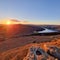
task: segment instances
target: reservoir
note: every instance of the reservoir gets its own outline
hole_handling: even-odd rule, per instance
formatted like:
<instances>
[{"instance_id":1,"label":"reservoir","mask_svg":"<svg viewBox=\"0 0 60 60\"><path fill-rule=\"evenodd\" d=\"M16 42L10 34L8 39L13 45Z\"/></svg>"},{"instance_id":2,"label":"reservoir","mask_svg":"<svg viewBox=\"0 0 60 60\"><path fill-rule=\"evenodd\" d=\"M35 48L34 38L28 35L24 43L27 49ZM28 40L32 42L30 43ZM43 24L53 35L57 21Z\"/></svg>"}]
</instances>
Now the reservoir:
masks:
<instances>
[{"instance_id":1,"label":"reservoir","mask_svg":"<svg viewBox=\"0 0 60 60\"><path fill-rule=\"evenodd\" d=\"M55 30L45 28L45 30L41 31L37 31L37 33L54 33L59 31Z\"/></svg>"},{"instance_id":2,"label":"reservoir","mask_svg":"<svg viewBox=\"0 0 60 60\"><path fill-rule=\"evenodd\" d=\"M45 28L43 29L45 30L39 31L34 31L33 34L30 35L59 35L60 33L60 31L51 29Z\"/></svg>"}]
</instances>

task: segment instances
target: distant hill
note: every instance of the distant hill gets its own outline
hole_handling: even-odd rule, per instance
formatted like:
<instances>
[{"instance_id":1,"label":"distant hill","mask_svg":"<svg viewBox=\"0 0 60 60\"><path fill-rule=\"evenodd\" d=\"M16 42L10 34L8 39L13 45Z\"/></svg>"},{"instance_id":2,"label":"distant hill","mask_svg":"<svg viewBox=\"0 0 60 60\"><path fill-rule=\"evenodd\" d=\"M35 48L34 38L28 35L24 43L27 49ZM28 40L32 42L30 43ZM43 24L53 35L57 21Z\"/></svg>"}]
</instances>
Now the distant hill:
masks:
<instances>
[{"instance_id":1,"label":"distant hill","mask_svg":"<svg viewBox=\"0 0 60 60\"><path fill-rule=\"evenodd\" d=\"M28 25L18 24L13 24L9 25L0 25L0 30L2 33L3 34L7 37L8 36L12 37L14 36L18 36L21 35L19 36L24 35L31 34L32 33L36 30L43 30L43 28L39 26L32 25Z\"/></svg>"}]
</instances>

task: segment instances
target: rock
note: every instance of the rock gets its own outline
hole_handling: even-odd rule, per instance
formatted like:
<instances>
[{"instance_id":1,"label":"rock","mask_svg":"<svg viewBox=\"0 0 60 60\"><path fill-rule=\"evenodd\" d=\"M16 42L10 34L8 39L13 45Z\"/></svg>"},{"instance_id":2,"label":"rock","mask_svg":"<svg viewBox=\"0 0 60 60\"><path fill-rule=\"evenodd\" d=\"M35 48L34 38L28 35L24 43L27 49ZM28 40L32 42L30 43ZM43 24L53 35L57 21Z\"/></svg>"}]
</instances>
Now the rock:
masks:
<instances>
[{"instance_id":1,"label":"rock","mask_svg":"<svg viewBox=\"0 0 60 60\"><path fill-rule=\"evenodd\" d=\"M47 53L55 58L58 58L56 59L60 60L60 49L56 47L52 46L51 48L50 46L47 52Z\"/></svg>"},{"instance_id":2,"label":"rock","mask_svg":"<svg viewBox=\"0 0 60 60\"><path fill-rule=\"evenodd\" d=\"M48 58L48 54L42 49L37 47L38 48L32 47L29 49L27 56L22 60L39 60L43 59L46 60Z\"/></svg>"}]
</instances>

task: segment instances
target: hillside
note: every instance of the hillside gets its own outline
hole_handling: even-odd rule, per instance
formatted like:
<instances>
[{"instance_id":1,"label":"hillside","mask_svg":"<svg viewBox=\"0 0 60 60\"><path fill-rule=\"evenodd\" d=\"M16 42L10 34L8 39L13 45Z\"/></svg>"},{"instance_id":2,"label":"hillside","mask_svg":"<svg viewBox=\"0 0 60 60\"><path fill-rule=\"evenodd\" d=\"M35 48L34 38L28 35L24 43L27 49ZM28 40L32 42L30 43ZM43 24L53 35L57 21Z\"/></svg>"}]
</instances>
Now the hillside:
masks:
<instances>
[{"instance_id":1,"label":"hillside","mask_svg":"<svg viewBox=\"0 0 60 60\"><path fill-rule=\"evenodd\" d=\"M18 25L0 25L0 60L24 60L22 59L26 60L24 59L28 57L27 56L29 53L29 51L32 46L35 47L36 47L36 46L41 48L45 51L47 51L47 49L44 49L45 44L46 45L51 46L53 46L51 45L56 46L60 48L60 35L53 35L47 36L49 35L43 36L39 36L41 35L35 36L25 36L23 35L28 35L34 32L36 30L37 31L41 30L40 31L44 29L41 27L46 27L42 25L41 26L31 25L24 25L18 24L20 25L16 24ZM48 57L53 59L49 59L51 60L56 59L54 57L50 56ZM59 29L60 27L56 26L55 25L55 29ZM42 59L42 56L41 57Z\"/></svg>"},{"instance_id":2,"label":"hillside","mask_svg":"<svg viewBox=\"0 0 60 60\"><path fill-rule=\"evenodd\" d=\"M6 51L1 54L0 55L0 60L22 60L26 57L29 52L29 50L32 46L35 47L39 47L43 49L44 51L48 51L47 50L45 45L50 46L56 46L60 48L60 39L54 39L56 40L53 40L50 42L43 43L45 42L41 43L34 43L28 44L24 46L15 48L16 49L13 49ZM49 56L49 60L55 60L55 58L51 56ZM40 59L41 60L42 59L42 55Z\"/></svg>"},{"instance_id":3,"label":"hillside","mask_svg":"<svg viewBox=\"0 0 60 60\"><path fill-rule=\"evenodd\" d=\"M1 35L5 35L5 37L9 37L7 36L11 37L18 36L25 35L33 33L33 31L38 30L43 30L43 28L39 26L32 25L28 25L18 24L12 24L10 25L0 25L0 29L1 33L0 35L3 34Z\"/></svg>"}]
</instances>

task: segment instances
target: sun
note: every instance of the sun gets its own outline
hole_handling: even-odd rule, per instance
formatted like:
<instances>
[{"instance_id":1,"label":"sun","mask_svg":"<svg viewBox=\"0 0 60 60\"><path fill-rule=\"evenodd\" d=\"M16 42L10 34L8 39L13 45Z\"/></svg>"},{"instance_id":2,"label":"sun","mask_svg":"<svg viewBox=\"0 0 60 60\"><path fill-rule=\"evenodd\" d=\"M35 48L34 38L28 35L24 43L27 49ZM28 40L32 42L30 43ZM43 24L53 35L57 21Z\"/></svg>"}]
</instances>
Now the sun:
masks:
<instances>
[{"instance_id":1,"label":"sun","mask_svg":"<svg viewBox=\"0 0 60 60\"><path fill-rule=\"evenodd\" d=\"M0 22L2 23L0 24L9 25L13 23L9 20L4 20Z\"/></svg>"},{"instance_id":2,"label":"sun","mask_svg":"<svg viewBox=\"0 0 60 60\"><path fill-rule=\"evenodd\" d=\"M12 23L10 21L6 21L6 24L9 25Z\"/></svg>"},{"instance_id":3,"label":"sun","mask_svg":"<svg viewBox=\"0 0 60 60\"><path fill-rule=\"evenodd\" d=\"M21 22L17 20L11 19L3 19L3 21L2 19L0 23L4 25L9 25L16 24L20 24Z\"/></svg>"},{"instance_id":4,"label":"sun","mask_svg":"<svg viewBox=\"0 0 60 60\"><path fill-rule=\"evenodd\" d=\"M9 25L11 24L11 21L6 21L6 24Z\"/></svg>"}]
</instances>

